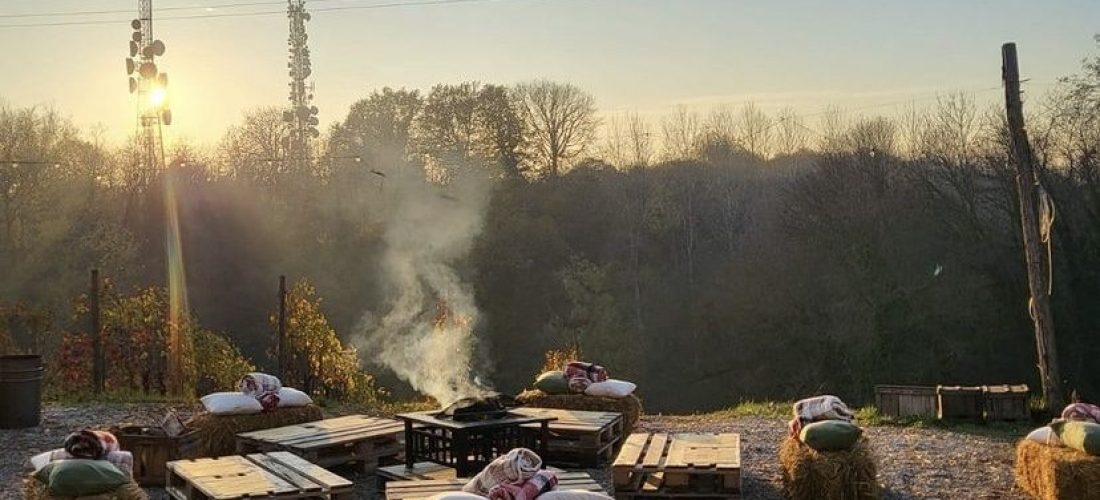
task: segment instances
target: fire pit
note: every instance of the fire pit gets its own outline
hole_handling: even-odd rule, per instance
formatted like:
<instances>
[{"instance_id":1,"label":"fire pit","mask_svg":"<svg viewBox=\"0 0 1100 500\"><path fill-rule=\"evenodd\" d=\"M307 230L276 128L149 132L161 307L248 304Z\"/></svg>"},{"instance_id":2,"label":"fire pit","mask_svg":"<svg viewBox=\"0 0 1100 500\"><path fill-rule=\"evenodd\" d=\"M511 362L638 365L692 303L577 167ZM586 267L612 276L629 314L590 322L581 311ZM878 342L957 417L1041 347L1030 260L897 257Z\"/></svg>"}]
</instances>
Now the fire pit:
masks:
<instances>
[{"instance_id":1,"label":"fire pit","mask_svg":"<svg viewBox=\"0 0 1100 500\"><path fill-rule=\"evenodd\" d=\"M458 478L472 477L495 458L517 447L526 447L544 456L549 435L548 423L555 417L530 417L509 412L500 401L474 400L464 400L443 410L404 413L395 416L405 423L405 459L407 468L411 468L418 462L428 461L455 468ZM537 429L523 428L524 424L540 424Z\"/></svg>"}]
</instances>

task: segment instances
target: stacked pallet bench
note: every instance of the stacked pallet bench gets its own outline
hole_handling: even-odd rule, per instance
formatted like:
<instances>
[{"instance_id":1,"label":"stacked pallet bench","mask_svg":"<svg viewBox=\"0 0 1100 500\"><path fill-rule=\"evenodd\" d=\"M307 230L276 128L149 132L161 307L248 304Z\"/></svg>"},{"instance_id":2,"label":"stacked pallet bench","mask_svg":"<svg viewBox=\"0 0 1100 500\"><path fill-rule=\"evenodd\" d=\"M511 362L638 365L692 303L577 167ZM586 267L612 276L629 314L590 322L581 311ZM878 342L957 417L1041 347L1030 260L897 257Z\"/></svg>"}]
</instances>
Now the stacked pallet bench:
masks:
<instances>
[{"instance_id":1,"label":"stacked pallet bench","mask_svg":"<svg viewBox=\"0 0 1100 500\"><path fill-rule=\"evenodd\" d=\"M635 433L628 437L612 466L616 499L621 500L642 500L683 498L702 499L740 499L741 485L740 440L738 434L689 434Z\"/></svg>"},{"instance_id":2,"label":"stacked pallet bench","mask_svg":"<svg viewBox=\"0 0 1100 500\"><path fill-rule=\"evenodd\" d=\"M549 436L546 455L542 458L549 464L572 467L599 467L611 462L625 432L623 414L615 412L583 411L560 409L521 407L513 410L514 413L534 417L552 417L556 419L549 423ZM535 430L534 423L523 427Z\"/></svg>"},{"instance_id":3,"label":"stacked pallet bench","mask_svg":"<svg viewBox=\"0 0 1100 500\"><path fill-rule=\"evenodd\" d=\"M352 500L355 496L353 483L289 452L272 452L272 453L192 459L167 462L166 467L168 472L166 490L170 497L176 500L230 500L261 497L275 500L309 498L319 498L331 500Z\"/></svg>"},{"instance_id":4,"label":"stacked pallet bench","mask_svg":"<svg viewBox=\"0 0 1100 500\"><path fill-rule=\"evenodd\" d=\"M438 479L434 480L393 481L386 483L385 492L385 500L421 500L440 493L459 492L468 481L467 479ZM581 490L606 494L606 492L594 478L588 472L563 472L557 474L558 484L555 490Z\"/></svg>"},{"instance_id":5,"label":"stacked pallet bench","mask_svg":"<svg viewBox=\"0 0 1100 500\"><path fill-rule=\"evenodd\" d=\"M372 474L383 461L396 458L402 447L403 424L394 420L356 415L342 417L264 430L237 434L237 452L243 454L247 453L273 451L287 451L300 456L315 464L326 467L353 462L361 463L365 472Z\"/></svg>"}]
</instances>

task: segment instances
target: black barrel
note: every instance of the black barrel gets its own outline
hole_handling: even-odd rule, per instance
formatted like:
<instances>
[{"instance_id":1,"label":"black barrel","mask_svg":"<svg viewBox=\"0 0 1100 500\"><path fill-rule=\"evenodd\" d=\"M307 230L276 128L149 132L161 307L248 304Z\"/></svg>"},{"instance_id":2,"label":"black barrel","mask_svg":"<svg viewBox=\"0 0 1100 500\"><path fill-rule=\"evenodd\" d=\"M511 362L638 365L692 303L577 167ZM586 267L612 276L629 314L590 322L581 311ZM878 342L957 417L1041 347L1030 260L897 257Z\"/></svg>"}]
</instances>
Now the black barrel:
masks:
<instances>
[{"instance_id":1,"label":"black barrel","mask_svg":"<svg viewBox=\"0 0 1100 500\"><path fill-rule=\"evenodd\" d=\"M34 427L39 425L40 419L43 367L41 355L16 355L14 356L0 356L0 402L0 428L7 429Z\"/></svg>"}]
</instances>

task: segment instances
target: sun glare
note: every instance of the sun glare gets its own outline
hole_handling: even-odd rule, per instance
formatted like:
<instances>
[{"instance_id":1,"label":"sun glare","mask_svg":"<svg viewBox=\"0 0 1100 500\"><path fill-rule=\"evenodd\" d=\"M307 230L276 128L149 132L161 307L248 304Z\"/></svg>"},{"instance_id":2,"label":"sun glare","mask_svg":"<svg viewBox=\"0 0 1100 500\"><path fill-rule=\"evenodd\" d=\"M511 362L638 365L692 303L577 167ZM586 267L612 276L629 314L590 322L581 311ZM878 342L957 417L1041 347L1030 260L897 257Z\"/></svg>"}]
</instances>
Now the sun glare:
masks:
<instances>
[{"instance_id":1,"label":"sun glare","mask_svg":"<svg viewBox=\"0 0 1100 500\"><path fill-rule=\"evenodd\" d=\"M165 89L157 87L157 88L152 89L149 96L150 104L155 107L159 107L163 105L167 98L167 93Z\"/></svg>"}]
</instances>

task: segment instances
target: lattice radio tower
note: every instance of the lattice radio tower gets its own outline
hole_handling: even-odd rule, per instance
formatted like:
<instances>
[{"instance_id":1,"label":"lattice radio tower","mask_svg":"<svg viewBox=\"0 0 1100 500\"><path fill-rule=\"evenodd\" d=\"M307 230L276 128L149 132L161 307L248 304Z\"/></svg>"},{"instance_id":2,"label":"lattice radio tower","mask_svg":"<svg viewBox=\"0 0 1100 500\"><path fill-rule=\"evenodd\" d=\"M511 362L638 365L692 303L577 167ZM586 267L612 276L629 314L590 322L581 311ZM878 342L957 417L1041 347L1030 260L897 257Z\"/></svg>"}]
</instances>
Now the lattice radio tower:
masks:
<instances>
[{"instance_id":1,"label":"lattice radio tower","mask_svg":"<svg viewBox=\"0 0 1100 500\"><path fill-rule=\"evenodd\" d=\"M158 70L155 58L164 55L166 45L160 40L154 39L152 25L152 0L138 0L138 18L131 21L132 34L129 44L129 57L125 60L130 93L137 93L137 110L141 155L140 163L147 173L154 175L163 165L164 156L161 126L171 125L171 112L169 108L167 89L168 81L167 74Z\"/></svg>"},{"instance_id":2,"label":"lattice radio tower","mask_svg":"<svg viewBox=\"0 0 1100 500\"><path fill-rule=\"evenodd\" d=\"M290 80L290 90L289 94L290 108L284 112L283 118L289 125L288 135L284 139L284 146L287 152L288 166L295 172L303 172L308 165L311 154L311 141L319 136L318 128L317 107L312 105L314 86L306 80L311 74L310 52L308 47L305 23L310 20L310 14L305 11L305 0L288 0L289 36L288 40L289 50L289 60L288 65Z\"/></svg>"}]
</instances>

